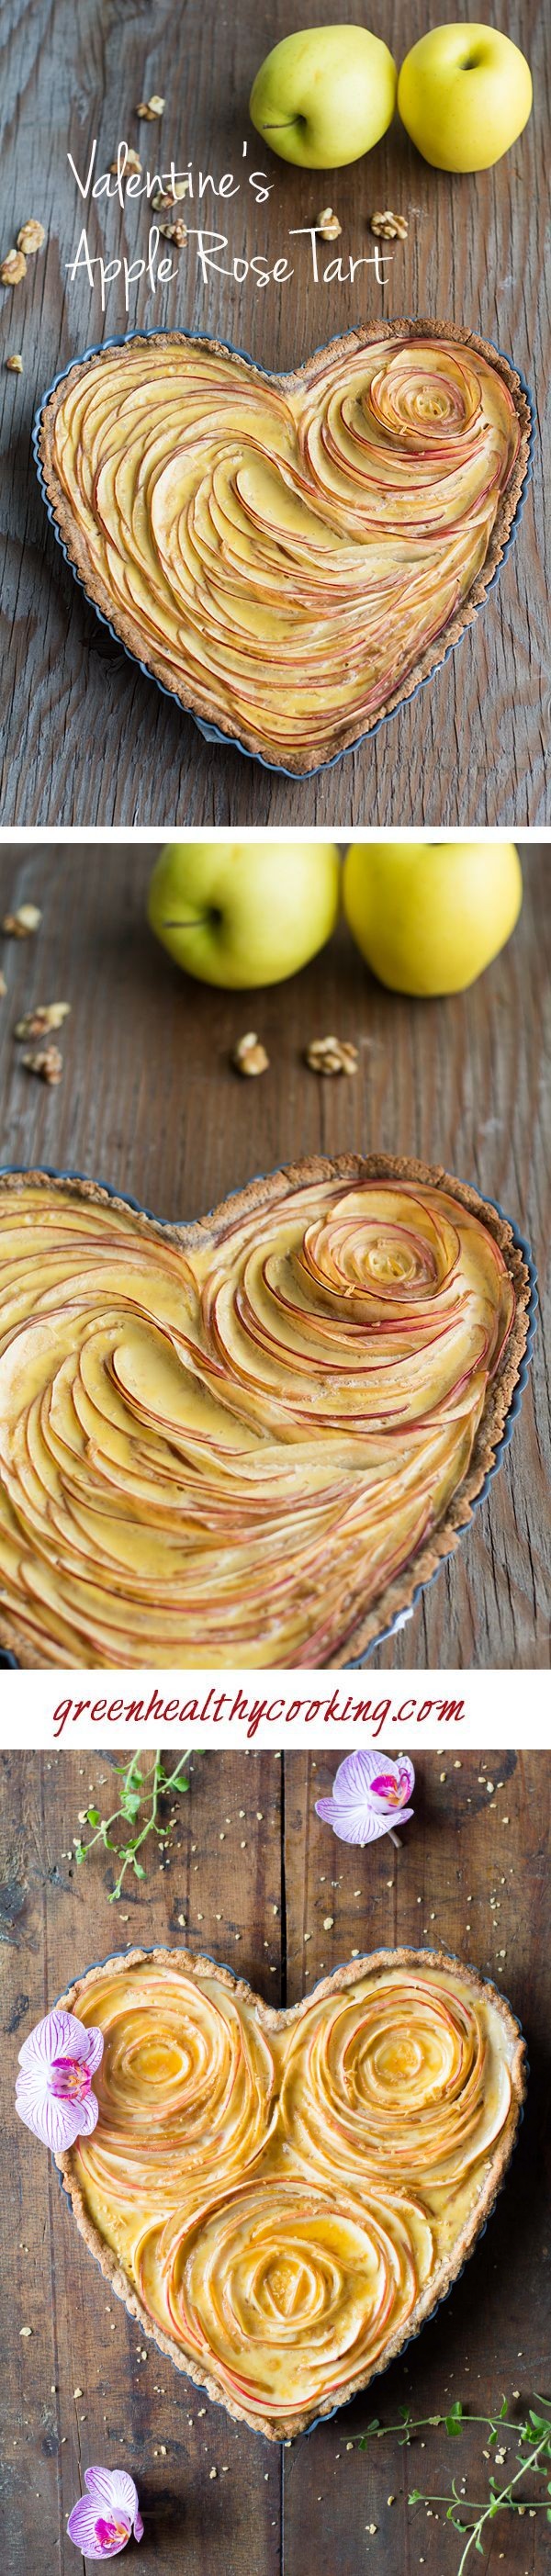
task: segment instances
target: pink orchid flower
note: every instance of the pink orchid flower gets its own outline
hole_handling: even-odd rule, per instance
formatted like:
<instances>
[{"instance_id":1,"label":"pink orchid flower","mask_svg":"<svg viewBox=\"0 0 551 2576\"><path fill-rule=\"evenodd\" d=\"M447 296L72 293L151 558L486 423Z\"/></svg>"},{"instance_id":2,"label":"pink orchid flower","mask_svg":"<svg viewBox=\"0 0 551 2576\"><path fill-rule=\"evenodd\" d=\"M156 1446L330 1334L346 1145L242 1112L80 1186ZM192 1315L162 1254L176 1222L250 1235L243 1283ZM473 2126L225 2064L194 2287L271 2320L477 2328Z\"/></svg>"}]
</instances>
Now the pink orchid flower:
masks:
<instances>
[{"instance_id":1,"label":"pink orchid flower","mask_svg":"<svg viewBox=\"0 0 551 2576\"><path fill-rule=\"evenodd\" d=\"M98 2117L98 2103L92 2088L92 2077L100 2063L103 2052L103 2035L99 2029L87 2029L75 2015L62 2009L54 2009L34 2029L25 2041L19 2053L20 2073L16 2081L16 2106L19 2116L38 2138L55 2153L70 2148L79 2134L88 2134L95 2128Z\"/></svg>"},{"instance_id":2,"label":"pink orchid flower","mask_svg":"<svg viewBox=\"0 0 551 2576\"><path fill-rule=\"evenodd\" d=\"M85 2471L85 2485L88 2492L77 2501L69 2516L67 2526L68 2536L86 2559L101 2560L113 2557L124 2549L133 2532L137 2542L141 2540L144 2529L135 2482L127 2472L120 2470L111 2471L100 2466L94 2466Z\"/></svg>"},{"instance_id":3,"label":"pink orchid flower","mask_svg":"<svg viewBox=\"0 0 551 2576\"><path fill-rule=\"evenodd\" d=\"M413 1765L406 1755L395 1759L379 1755L373 1748L350 1754L341 1762L336 1773L331 1797L316 1801L316 1813L331 1824L337 1837L351 1844L364 1846L390 1832L395 1840L393 1828L406 1822L414 1812L406 1802L413 1793L415 1778Z\"/></svg>"}]
</instances>

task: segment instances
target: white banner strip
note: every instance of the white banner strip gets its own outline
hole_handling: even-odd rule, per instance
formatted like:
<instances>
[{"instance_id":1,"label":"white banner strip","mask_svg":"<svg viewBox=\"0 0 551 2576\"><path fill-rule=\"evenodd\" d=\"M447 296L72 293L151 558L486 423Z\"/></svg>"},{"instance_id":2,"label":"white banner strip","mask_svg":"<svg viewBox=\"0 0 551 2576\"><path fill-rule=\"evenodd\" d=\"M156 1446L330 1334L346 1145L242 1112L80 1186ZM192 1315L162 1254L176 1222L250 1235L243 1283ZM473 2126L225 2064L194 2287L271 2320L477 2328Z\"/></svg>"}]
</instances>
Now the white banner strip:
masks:
<instances>
[{"instance_id":1,"label":"white banner strip","mask_svg":"<svg viewBox=\"0 0 551 2576\"><path fill-rule=\"evenodd\" d=\"M373 1672L361 1671L246 1672L120 1671L6 1672L0 1676L0 1745L3 1749L52 1748L52 1744L129 1754L140 1746L213 1749L334 1749L337 1753L383 1739L390 1746L422 1744L432 1751L446 1745L491 1748L551 1749L551 1698L548 1675L542 1672L492 1671Z\"/></svg>"}]
</instances>

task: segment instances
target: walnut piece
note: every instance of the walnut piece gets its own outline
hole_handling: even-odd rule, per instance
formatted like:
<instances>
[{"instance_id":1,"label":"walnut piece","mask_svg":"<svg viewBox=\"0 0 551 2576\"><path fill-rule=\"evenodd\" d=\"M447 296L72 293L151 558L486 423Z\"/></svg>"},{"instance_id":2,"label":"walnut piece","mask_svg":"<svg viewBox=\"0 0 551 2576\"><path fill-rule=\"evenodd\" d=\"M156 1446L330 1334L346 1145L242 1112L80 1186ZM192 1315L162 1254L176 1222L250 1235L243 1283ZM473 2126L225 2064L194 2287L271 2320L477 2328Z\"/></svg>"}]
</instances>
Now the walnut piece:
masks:
<instances>
[{"instance_id":1,"label":"walnut piece","mask_svg":"<svg viewBox=\"0 0 551 2576\"><path fill-rule=\"evenodd\" d=\"M408 222L403 216L394 214L391 210L373 213L370 219L371 230L374 235L386 239L406 239L408 232Z\"/></svg>"},{"instance_id":2,"label":"walnut piece","mask_svg":"<svg viewBox=\"0 0 551 2576\"><path fill-rule=\"evenodd\" d=\"M317 221L316 229L324 240L331 240L340 236L342 230L338 217L330 206L321 211Z\"/></svg>"},{"instance_id":3,"label":"walnut piece","mask_svg":"<svg viewBox=\"0 0 551 2576\"><path fill-rule=\"evenodd\" d=\"M186 244L188 237L188 229L182 218L178 216L175 220L160 222L159 229L161 235L178 247L182 247Z\"/></svg>"},{"instance_id":4,"label":"walnut piece","mask_svg":"<svg viewBox=\"0 0 551 2576\"><path fill-rule=\"evenodd\" d=\"M131 147L126 150L126 156L124 166L121 170L121 175L123 182L130 173L142 174L142 163L136 150ZM117 158L110 165L110 173L118 176L119 163Z\"/></svg>"},{"instance_id":5,"label":"walnut piece","mask_svg":"<svg viewBox=\"0 0 551 2576\"><path fill-rule=\"evenodd\" d=\"M17 248L27 256L37 253L43 246L46 238L45 229L37 219L28 219L20 229L17 236Z\"/></svg>"},{"instance_id":6,"label":"walnut piece","mask_svg":"<svg viewBox=\"0 0 551 2576\"><path fill-rule=\"evenodd\" d=\"M11 247L0 263L0 281L3 285L13 287L21 282L26 273L26 258L23 250Z\"/></svg>"},{"instance_id":7,"label":"walnut piece","mask_svg":"<svg viewBox=\"0 0 551 2576\"><path fill-rule=\"evenodd\" d=\"M71 1007L68 1003L63 1002L45 1006L38 1005L16 1024L14 1034L18 1041L38 1038L61 1026L70 1012Z\"/></svg>"},{"instance_id":8,"label":"walnut piece","mask_svg":"<svg viewBox=\"0 0 551 2576\"><path fill-rule=\"evenodd\" d=\"M62 1058L59 1049L53 1045L35 1054L29 1053L24 1055L21 1060L23 1066L30 1072L35 1074L50 1086L57 1084L61 1079L63 1068Z\"/></svg>"},{"instance_id":9,"label":"walnut piece","mask_svg":"<svg viewBox=\"0 0 551 2576\"><path fill-rule=\"evenodd\" d=\"M165 101L164 97L153 94L149 100L140 102L136 109L136 114L139 119L145 121L155 121L162 116L165 106Z\"/></svg>"},{"instance_id":10,"label":"walnut piece","mask_svg":"<svg viewBox=\"0 0 551 2576\"><path fill-rule=\"evenodd\" d=\"M0 927L3 935L25 938L34 934L38 928L42 917L40 911L34 904L24 903L13 913L7 913L1 922Z\"/></svg>"},{"instance_id":11,"label":"walnut piece","mask_svg":"<svg viewBox=\"0 0 551 2576\"><path fill-rule=\"evenodd\" d=\"M357 1047L351 1042L341 1042L332 1034L326 1037L314 1040L305 1049L305 1060L309 1068L318 1074L326 1076L335 1076L342 1073L350 1077L356 1073L359 1059Z\"/></svg>"},{"instance_id":12,"label":"walnut piece","mask_svg":"<svg viewBox=\"0 0 551 2576\"><path fill-rule=\"evenodd\" d=\"M23 363L22 356L18 353L14 353L6 358L5 365L7 371L19 374L23 372Z\"/></svg>"},{"instance_id":13,"label":"walnut piece","mask_svg":"<svg viewBox=\"0 0 551 2576\"><path fill-rule=\"evenodd\" d=\"M153 211L167 212L177 204L190 190L189 176L177 181L167 189L158 189L152 200Z\"/></svg>"},{"instance_id":14,"label":"walnut piece","mask_svg":"<svg viewBox=\"0 0 551 2576\"><path fill-rule=\"evenodd\" d=\"M232 1056L233 1067L241 1074L248 1077L260 1076L268 1067L269 1059L262 1043L255 1032L248 1032L237 1043Z\"/></svg>"}]
</instances>

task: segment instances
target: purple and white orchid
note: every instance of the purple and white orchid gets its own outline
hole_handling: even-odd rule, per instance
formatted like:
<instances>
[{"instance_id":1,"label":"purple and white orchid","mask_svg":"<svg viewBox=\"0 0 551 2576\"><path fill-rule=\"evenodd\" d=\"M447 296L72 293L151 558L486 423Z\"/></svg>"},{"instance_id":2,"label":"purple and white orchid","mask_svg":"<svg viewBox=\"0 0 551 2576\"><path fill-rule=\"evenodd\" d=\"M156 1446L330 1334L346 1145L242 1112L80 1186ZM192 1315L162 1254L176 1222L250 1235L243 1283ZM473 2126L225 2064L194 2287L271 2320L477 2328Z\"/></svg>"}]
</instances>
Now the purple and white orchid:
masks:
<instances>
[{"instance_id":1,"label":"purple and white orchid","mask_svg":"<svg viewBox=\"0 0 551 2576\"><path fill-rule=\"evenodd\" d=\"M39 2023L24 2042L19 2054L20 2073L16 2081L16 2106L19 2116L40 2140L55 2153L69 2148L79 2135L90 2134L98 2120L98 2103L92 2088L92 2078L100 2063L103 2052L103 2033L98 2029L88 2028L71 2012L55 2008Z\"/></svg>"},{"instance_id":2,"label":"purple and white orchid","mask_svg":"<svg viewBox=\"0 0 551 2576\"><path fill-rule=\"evenodd\" d=\"M94 2466L85 2471L85 2485L88 2492L77 2501L69 2516L67 2526L68 2536L86 2559L102 2560L114 2557L124 2549L133 2533L136 2541L141 2541L144 2529L135 2482L127 2472L120 2470L111 2471L100 2466Z\"/></svg>"},{"instance_id":3,"label":"purple and white orchid","mask_svg":"<svg viewBox=\"0 0 551 2576\"><path fill-rule=\"evenodd\" d=\"M364 1846L389 1832L395 1840L394 1827L411 1819L413 1808L405 1802L412 1797L415 1780L414 1766L406 1755L395 1759L379 1755L373 1748L349 1754L340 1764L334 1779L332 1796L315 1801L316 1812L323 1820L329 1822L338 1838L351 1844Z\"/></svg>"}]
</instances>

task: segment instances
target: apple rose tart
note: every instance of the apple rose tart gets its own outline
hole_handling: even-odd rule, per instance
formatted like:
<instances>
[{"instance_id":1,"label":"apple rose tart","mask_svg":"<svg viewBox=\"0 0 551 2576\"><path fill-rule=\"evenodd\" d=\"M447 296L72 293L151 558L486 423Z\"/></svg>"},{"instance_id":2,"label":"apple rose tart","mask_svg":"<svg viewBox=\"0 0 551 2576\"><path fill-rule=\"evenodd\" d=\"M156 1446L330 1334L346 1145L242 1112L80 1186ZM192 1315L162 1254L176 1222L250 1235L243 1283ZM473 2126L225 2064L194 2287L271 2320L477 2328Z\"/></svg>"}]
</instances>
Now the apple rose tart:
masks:
<instances>
[{"instance_id":1,"label":"apple rose tart","mask_svg":"<svg viewBox=\"0 0 551 2576\"><path fill-rule=\"evenodd\" d=\"M42 479L63 544L87 592L131 652L185 708L270 764L304 775L357 741L435 669L478 607L502 555L527 472L531 410L517 374L496 350L450 324L375 324L333 343L292 377L265 376L247 360L221 345L172 332L110 345L71 367L46 399L37 436Z\"/></svg>"},{"instance_id":2,"label":"apple rose tart","mask_svg":"<svg viewBox=\"0 0 551 2576\"><path fill-rule=\"evenodd\" d=\"M81 2230L118 2294L176 2363L241 2417L277 2440L294 2433L353 2394L395 2355L449 2287L485 2220L511 2153L524 2091L524 2045L509 2007L493 1988L446 1955L403 1950L340 1969L300 2006L277 2012L214 1963L176 1952L130 1953L89 1972L64 2001L104 2034L104 2053L97 2080L98 2127L57 2160Z\"/></svg>"},{"instance_id":3,"label":"apple rose tart","mask_svg":"<svg viewBox=\"0 0 551 2576\"><path fill-rule=\"evenodd\" d=\"M507 1221L464 1186L421 1167L347 1157L342 1163L299 1166L230 1200L204 1226L165 1229L90 1185L20 1175L0 1186L0 1632L26 1663L185 1667L327 1665L357 1653L450 1549L495 1456L527 1340L528 1273Z\"/></svg>"}]
</instances>

